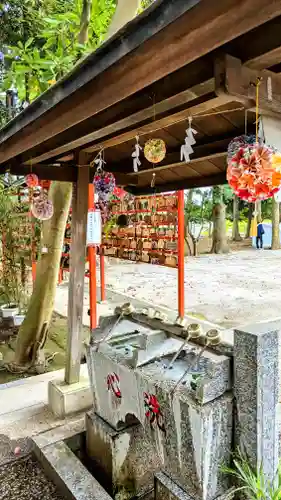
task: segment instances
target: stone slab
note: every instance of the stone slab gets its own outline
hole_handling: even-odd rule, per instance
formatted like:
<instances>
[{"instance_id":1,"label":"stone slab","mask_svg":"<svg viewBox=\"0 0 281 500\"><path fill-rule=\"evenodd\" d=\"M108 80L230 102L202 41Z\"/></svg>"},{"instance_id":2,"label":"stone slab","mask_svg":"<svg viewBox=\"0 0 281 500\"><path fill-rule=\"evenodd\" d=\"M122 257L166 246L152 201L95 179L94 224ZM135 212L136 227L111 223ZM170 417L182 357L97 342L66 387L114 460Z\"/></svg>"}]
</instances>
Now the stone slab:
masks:
<instances>
[{"instance_id":1,"label":"stone slab","mask_svg":"<svg viewBox=\"0 0 281 500\"><path fill-rule=\"evenodd\" d=\"M161 462L157 453L155 453L153 443L147 439L143 427L138 424L127 427L120 431L116 431L93 412L86 413L86 440L87 454L97 464L97 469L100 473L99 477L103 477L106 484L112 485L111 493L114 499L120 499L124 500L148 494L153 489L154 483L154 473L160 469Z\"/></svg>"},{"instance_id":2,"label":"stone slab","mask_svg":"<svg viewBox=\"0 0 281 500\"><path fill-rule=\"evenodd\" d=\"M163 472L160 472L155 475L155 500L195 500L189 496L186 492L173 481Z\"/></svg>"},{"instance_id":3,"label":"stone slab","mask_svg":"<svg viewBox=\"0 0 281 500\"><path fill-rule=\"evenodd\" d=\"M50 478L57 486L68 500L113 500L95 478L91 474L63 441L59 441L51 445L40 448L34 443L35 454L41 463Z\"/></svg>"},{"instance_id":4,"label":"stone slab","mask_svg":"<svg viewBox=\"0 0 281 500\"><path fill-rule=\"evenodd\" d=\"M91 407L93 403L93 397L88 378L82 378L79 382L74 384L68 385L63 381L59 380L55 381L50 381L48 387L48 400L50 409L56 416L61 418L75 413L81 411L85 411Z\"/></svg>"},{"instance_id":5,"label":"stone slab","mask_svg":"<svg viewBox=\"0 0 281 500\"><path fill-rule=\"evenodd\" d=\"M190 496L179 486L175 482L169 478L169 476L162 472L160 472L155 475L155 495L154 500L197 500L196 498ZM224 495L217 497L216 500L230 500L234 497L235 489L234 487L227 491Z\"/></svg>"},{"instance_id":6,"label":"stone slab","mask_svg":"<svg viewBox=\"0 0 281 500\"><path fill-rule=\"evenodd\" d=\"M40 449L60 441L68 440L77 434L79 434L85 431L85 418L84 414L77 418L77 420L72 421L63 425L61 425L34 436L33 440L36 445Z\"/></svg>"}]
</instances>

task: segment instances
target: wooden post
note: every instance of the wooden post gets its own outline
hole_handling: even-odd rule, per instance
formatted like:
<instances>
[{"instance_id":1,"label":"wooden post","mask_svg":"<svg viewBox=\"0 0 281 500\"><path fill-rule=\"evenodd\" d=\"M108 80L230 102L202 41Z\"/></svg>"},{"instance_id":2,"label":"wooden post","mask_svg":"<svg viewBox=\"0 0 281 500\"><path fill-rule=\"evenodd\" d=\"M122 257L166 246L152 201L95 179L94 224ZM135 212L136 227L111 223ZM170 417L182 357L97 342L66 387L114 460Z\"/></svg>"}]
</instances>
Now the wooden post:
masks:
<instances>
[{"instance_id":1,"label":"wooden post","mask_svg":"<svg viewBox=\"0 0 281 500\"><path fill-rule=\"evenodd\" d=\"M184 313L185 309L184 304L184 191L178 191L178 314L180 318L184 317Z\"/></svg>"},{"instance_id":2,"label":"wooden post","mask_svg":"<svg viewBox=\"0 0 281 500\"><path fill-rule=\"evenodd\" d=\"M97 284L96 261L96 247L92 246L88 248L89 273L89 278L90 312L90 327L91 331L97 327L97 289L96 282ZM88 189L88 208L90 209L94 208L94 187L91 182Z\"/></svg>"},{"instance_id":3,"label":"wooden post","mask_svg":"<svg viewBox=\"0 0 281 500\"><path fill-rule=\"evenodd\" d=\"M87 219L88 205L89 167L87 165L86 157L83 153L79 155L78 176L77 181L73 186L72 209L72 241L70 253L70 269L69 284L68 307L68 331L66 357L65 383L70 384L78 382L80 374L80 366L82 343L83 308L86 242Z\"/></svg>"}]
</instances>

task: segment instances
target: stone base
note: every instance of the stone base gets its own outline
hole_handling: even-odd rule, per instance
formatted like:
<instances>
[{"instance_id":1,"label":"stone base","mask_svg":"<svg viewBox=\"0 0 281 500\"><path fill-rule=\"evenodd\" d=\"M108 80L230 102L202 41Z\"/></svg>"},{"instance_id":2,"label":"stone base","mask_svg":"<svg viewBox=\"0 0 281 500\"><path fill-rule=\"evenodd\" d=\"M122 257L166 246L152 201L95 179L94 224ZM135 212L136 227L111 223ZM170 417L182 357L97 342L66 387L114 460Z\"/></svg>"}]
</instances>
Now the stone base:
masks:
<instances>
[{"instance_id":1,"label":"stone base","mask_svg":"<svg viewBox=\"0 0 281 500\"><path fill-rule=\"evenodd\" d=\"M193 500L193 498L191 497L181 488L165 474L162 472L160 472L155 475L155 500Z\"/></svg>"},{"instance_id":2,"label":"stone base","mask_svg":"<svg viewBox=\"0 0 281 500\"><path fill-rule=\"evenodd\" d=\"M163 472L160 472L155 475L155 500L197 500L197 498L192 497L189 495L179 486ZM230 500L234 498L235 488L231 488L224 494L216 498L216 500Z\"/></svg>"},{"instance_id":3,"label":"stone base","mask_svg":"<svg viewBox=\"0 0 281 500\"><path fill-rule=\"evenodd\" d=\"M47 475L56 485L66 499L73 500L113 500L100 484L84 466L67 445L64 441L60 441L52 442L55 436L49 435L48 439L38 440L36 437L33 441L34 445L34 453L44 469ZM62 430L62 434L68 434L68 430ZM46 444L49 440L52 444Z\"/></svg>"},{"instance_id":4,"label":"stone base","mask_svg":"<svg viewBox=\"0 0 281 500\"><path fill-rule=\"evenodd\" d=\"M128 500L135 497L139 498L153 490L154 482L154 473L160 470L160 463L158 455L155 451L151 442L146 438L143 427L139 424L117 431L110 426L100 417L93 412L86 413L86 443L88 456L94 461L96 469L97 475L100 479L102 485L113 485L110 493L115 500Z\"/></svg>"},{"instance_id":5,"label":"stone base","mask_svg":"<svg viewBox=\"0 0 281 500\"><path fill-rule=\"evenodd\" d=\"M63 381L50 381L48 388L48 401L51 411L57 416L61 418L74 413L87 410L93 405L93 398L88 379L82 379L77 383L68 385Z\"/></svg>"}]
</instances>

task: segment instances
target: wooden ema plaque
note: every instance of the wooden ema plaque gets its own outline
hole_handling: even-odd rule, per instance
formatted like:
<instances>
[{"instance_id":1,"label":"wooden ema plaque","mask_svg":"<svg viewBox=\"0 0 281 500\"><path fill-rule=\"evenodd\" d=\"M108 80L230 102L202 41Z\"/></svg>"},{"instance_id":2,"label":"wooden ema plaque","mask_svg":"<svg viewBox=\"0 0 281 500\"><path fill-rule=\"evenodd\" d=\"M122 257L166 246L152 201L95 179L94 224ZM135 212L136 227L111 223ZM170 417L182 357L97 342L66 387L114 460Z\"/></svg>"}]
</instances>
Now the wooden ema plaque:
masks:
<instances>
[{"instance_id":1,"label":"wooden ema plaque","mask_svg":"<svg viewBox=\"0 0 281 500\"><path fill-rule=\"evenodd\" d=\"M120 216L125 216L127 225L124 228L119 225L114 226L109 232L103 233L103 247L104 255L132 261L136 261L172 267L177 267L178 263L178 198L176 193L171 194L142 196L115 201L112 210L112 217L120 220Z\"/></svg>"}]
</instances>

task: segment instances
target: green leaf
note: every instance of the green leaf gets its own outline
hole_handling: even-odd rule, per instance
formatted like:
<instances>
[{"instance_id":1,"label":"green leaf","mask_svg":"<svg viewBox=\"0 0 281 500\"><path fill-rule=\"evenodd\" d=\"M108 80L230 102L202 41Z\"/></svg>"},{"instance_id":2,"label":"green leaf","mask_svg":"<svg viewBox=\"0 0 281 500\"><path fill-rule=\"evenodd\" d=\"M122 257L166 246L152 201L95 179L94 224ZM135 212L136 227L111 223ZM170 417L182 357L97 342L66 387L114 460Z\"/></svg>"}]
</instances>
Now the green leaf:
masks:
<instances>
[{"instance_id":1,"label":"green leaf","mask_svg":"<svg viewBox=\"0 0 281 500\"><path fill-rule=\"evenodd\" d=\"M34 39L33 37L30 37L25 44L25 50L28 49L29 46L33 43Z\"/></svg>"}]
</instances>

